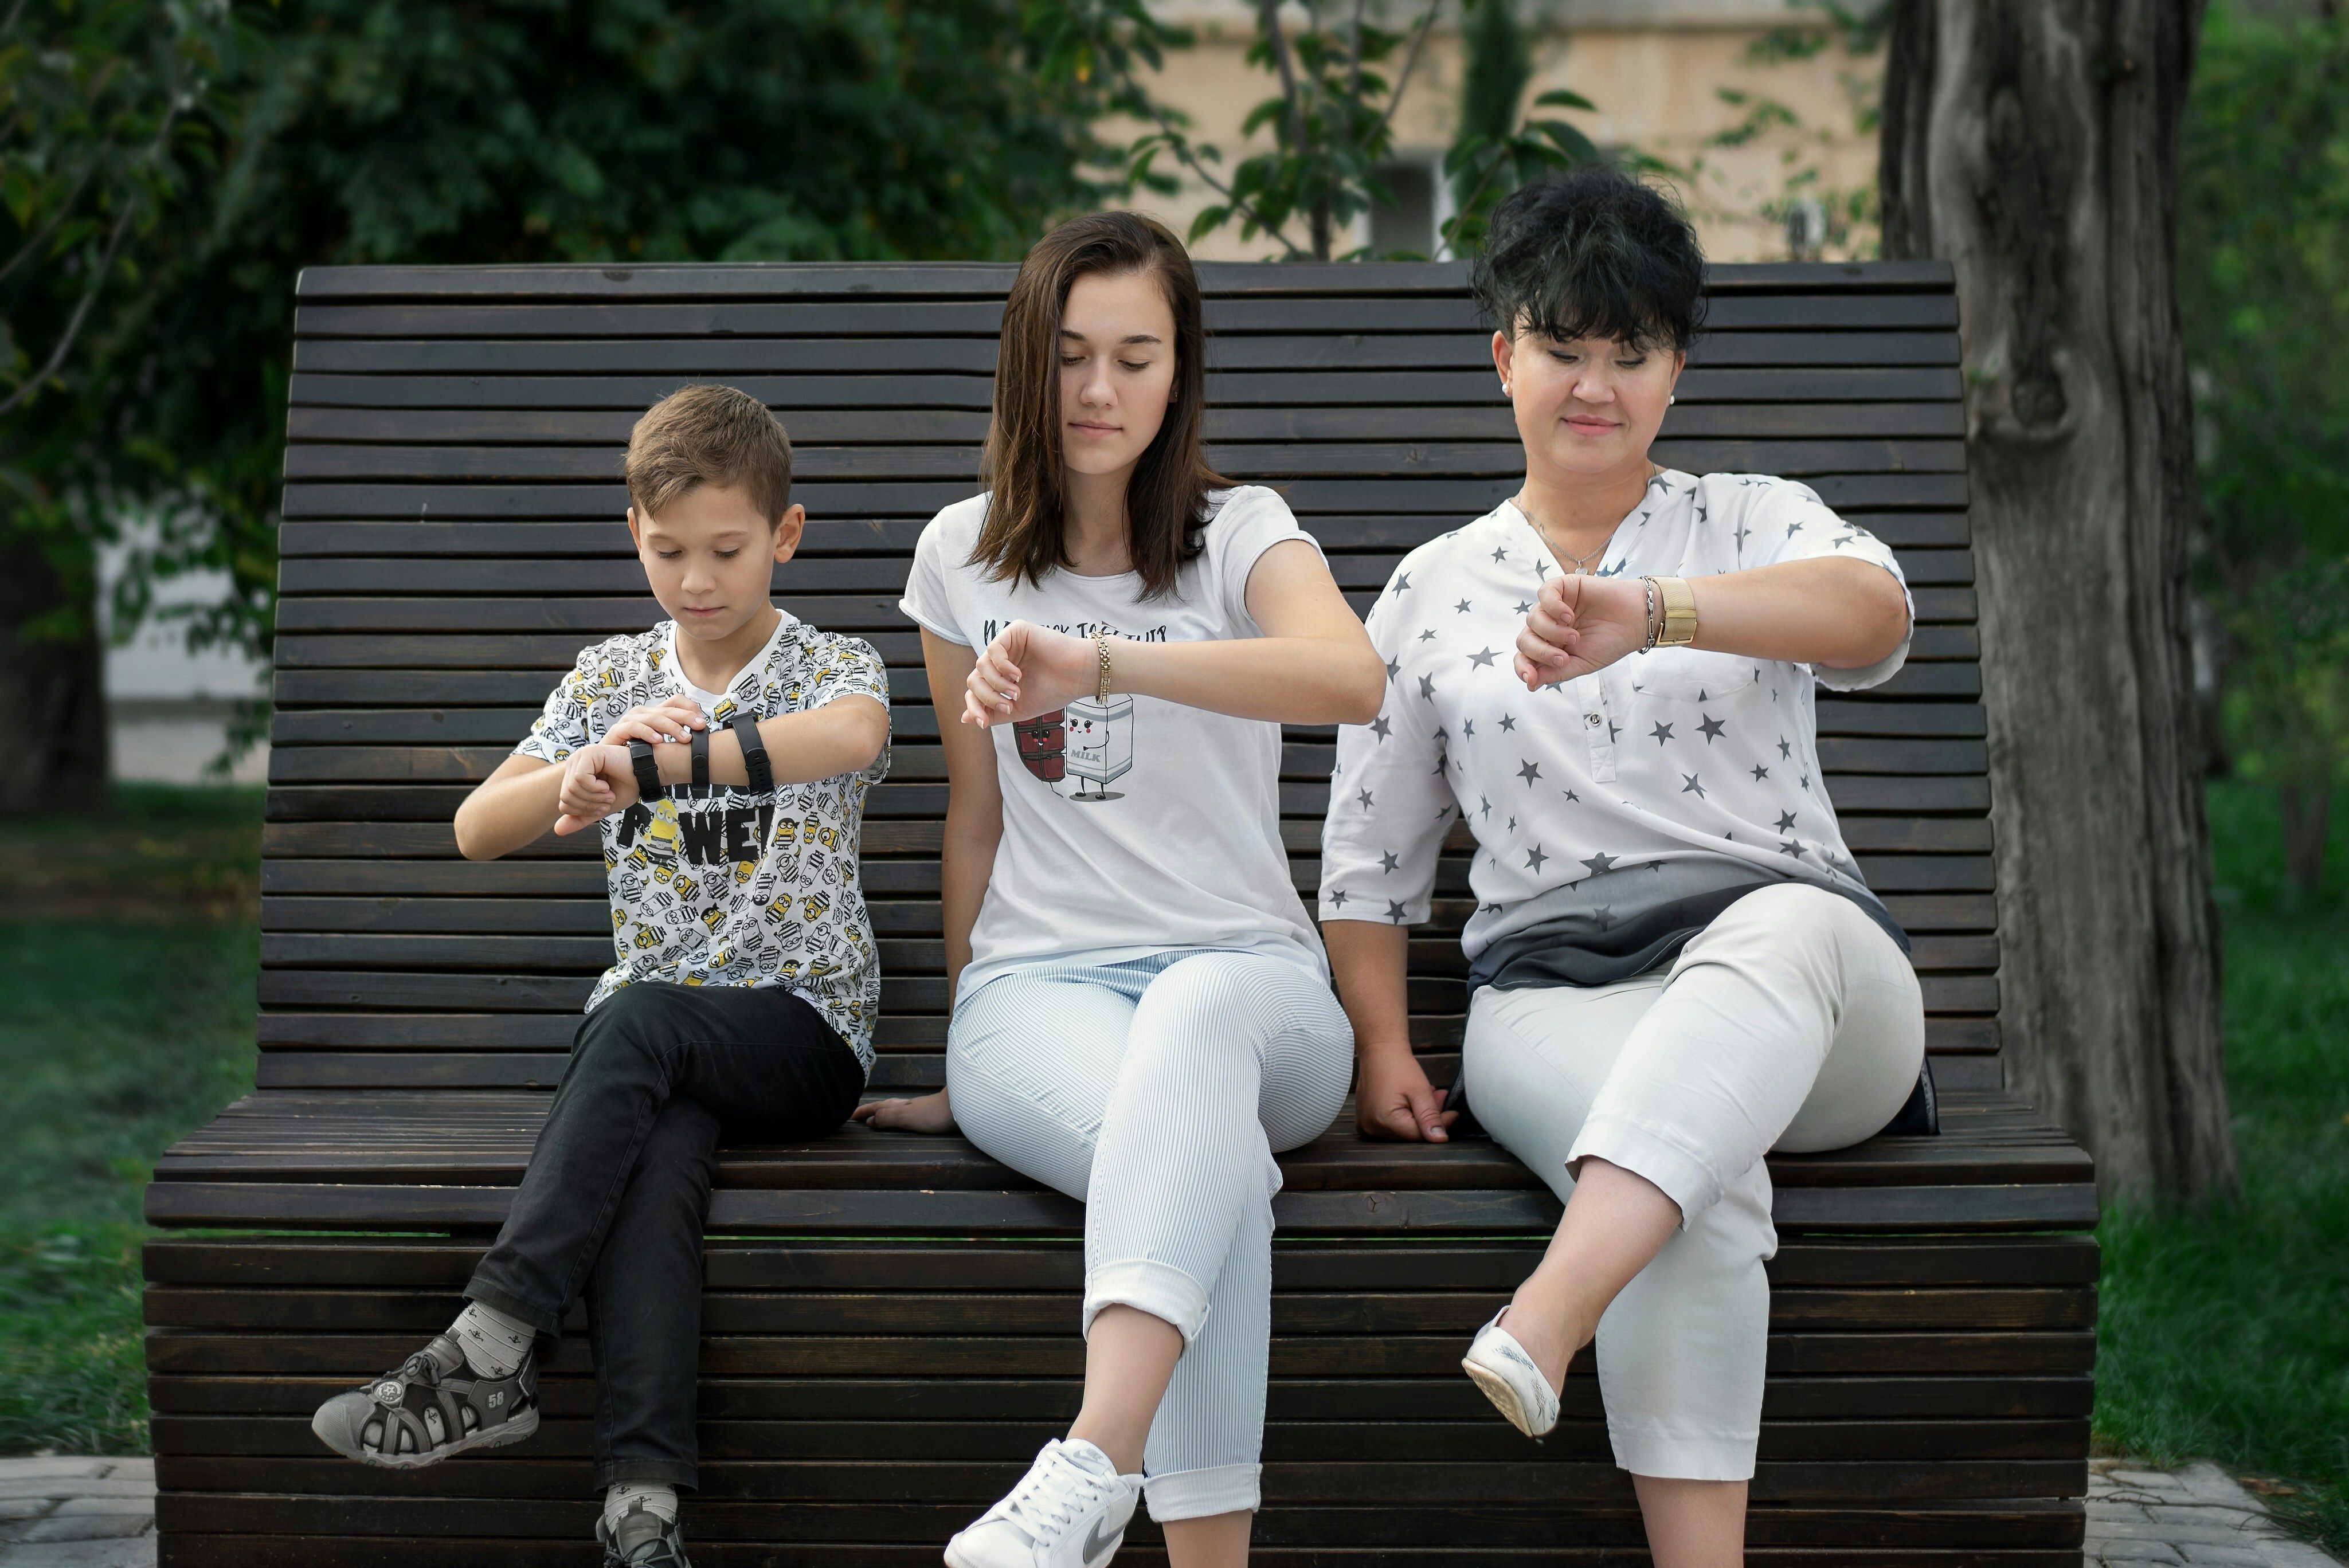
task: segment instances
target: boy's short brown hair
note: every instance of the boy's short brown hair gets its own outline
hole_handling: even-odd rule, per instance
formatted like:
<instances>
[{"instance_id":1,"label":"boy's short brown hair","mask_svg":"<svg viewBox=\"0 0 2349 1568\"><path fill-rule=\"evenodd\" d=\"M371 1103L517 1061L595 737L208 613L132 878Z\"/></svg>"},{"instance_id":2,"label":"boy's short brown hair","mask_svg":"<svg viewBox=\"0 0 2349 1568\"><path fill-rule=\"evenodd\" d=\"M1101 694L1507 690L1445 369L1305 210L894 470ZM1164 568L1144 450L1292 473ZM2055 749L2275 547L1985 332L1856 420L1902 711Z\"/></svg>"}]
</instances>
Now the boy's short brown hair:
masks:
<instances>
[{"instance_id":1,"label":"boy's short brown hair","mask_svg":"<svg viewBox=\"0 0 2349 1568\"><path fill-rule=\"evenodd\" d=\"M641 518L649 517L699 486L740 487L771 526L789 510L792 467L790 439L781 424L760 399L729 386L701 385L684 387L656 402L635 424L624 469L630 497Z\"/></svg>"}]
</instances>

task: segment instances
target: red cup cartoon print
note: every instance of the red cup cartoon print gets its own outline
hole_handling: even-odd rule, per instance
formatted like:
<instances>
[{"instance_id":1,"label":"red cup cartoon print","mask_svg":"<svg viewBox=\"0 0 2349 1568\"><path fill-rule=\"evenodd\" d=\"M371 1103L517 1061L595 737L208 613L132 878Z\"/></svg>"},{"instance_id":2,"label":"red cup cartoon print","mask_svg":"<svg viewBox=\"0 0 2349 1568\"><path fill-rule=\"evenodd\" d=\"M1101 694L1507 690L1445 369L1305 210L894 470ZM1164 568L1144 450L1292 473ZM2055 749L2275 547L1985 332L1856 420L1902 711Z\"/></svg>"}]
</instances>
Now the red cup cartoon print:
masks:
<instances>
[{"instance_id":1,"label":"red cup cartoon print","mask_svg":"<svg viewBox=\"0 0 2349 1568\"><path fill-rule=\"evenodd\" d=\"M1066 777L1064 710L1055 710L1013 725L1017 755L1030 772L1043 781L1056 785Z\"/></svg>"}]
</instances>

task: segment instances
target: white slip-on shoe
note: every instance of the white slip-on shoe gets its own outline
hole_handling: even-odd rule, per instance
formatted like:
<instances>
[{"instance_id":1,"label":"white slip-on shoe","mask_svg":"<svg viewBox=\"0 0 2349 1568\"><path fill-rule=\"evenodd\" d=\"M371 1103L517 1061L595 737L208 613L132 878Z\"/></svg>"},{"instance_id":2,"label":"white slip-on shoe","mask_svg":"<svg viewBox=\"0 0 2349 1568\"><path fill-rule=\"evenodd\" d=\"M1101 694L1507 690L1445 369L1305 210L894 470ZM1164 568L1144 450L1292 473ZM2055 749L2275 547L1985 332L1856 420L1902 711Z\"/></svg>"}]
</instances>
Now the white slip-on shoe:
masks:
<instances>
[{"instance_id":1,"label":"white slip-on shoe","mask_svg":"<svg viewBox=\"0 0 2349 1568\"><path fill-rule=\"evenodd\" d=\"M1049 1441L1015 1489L950 1541L944 1553L947 1568L1102 1568L1116 1552L1140 1497L1142 1477L1120 1475L1106 1454L1088 1440L1071 1439Z\"/></svg>"},{"instance_id":2,"label":"white slip-on shoe","mask_svg":"<svg viewBox=\"0 0 2349 1568\"><path fill-rule=\"evenodd\" d=\"M1461 1365L1470 1377L1513 1427L1530 1438L1540 1439L1555 1429L1559 1414L1559 1397L1530 1356L1512 1335L1499 1326L1506 1307L1478 1332Z\"/></svg>"}]
</instances>

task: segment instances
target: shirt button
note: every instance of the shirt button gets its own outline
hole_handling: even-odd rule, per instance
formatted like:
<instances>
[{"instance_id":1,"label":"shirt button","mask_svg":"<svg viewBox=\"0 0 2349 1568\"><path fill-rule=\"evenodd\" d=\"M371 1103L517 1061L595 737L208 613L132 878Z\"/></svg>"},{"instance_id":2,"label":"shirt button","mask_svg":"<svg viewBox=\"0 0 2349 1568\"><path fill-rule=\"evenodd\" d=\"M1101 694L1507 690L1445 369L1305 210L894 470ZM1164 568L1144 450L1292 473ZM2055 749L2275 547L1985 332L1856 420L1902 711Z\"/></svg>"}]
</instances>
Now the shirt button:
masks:
<instances>
[{"instance_id":1,"label":"shirt button","mask_svg":"<svg viewBox=\"0 0 2349 1568\"><path fill-rule=\"evenodd\" d=\"M1586 714L1586 727L1596 727L1602 722L1599 714L1593 712Z\"/></svg>"}]
</instances>

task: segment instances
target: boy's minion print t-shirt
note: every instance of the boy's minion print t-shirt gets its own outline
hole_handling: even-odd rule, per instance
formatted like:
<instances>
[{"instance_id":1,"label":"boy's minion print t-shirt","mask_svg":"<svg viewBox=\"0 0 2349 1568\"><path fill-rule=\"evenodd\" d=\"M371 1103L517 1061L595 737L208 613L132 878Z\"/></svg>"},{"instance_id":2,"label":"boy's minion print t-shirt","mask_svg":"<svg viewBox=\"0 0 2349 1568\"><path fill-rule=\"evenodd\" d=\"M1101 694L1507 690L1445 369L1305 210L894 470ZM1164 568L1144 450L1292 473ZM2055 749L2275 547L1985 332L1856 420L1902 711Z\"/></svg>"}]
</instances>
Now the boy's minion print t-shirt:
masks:
<instances>
[{"instance_id":1,"label":"boy's minion print t-shirt","mask_svg":"<svg viewBox=\"0 0 2349 1568\"><path fill-rule=\"evenodd\" d=\"M819 1008L870 1072L881 978L859 875L859 844L864 793L888 771L886 748L868 769L757 793L746 788L672 786L664 799L613 814L601 822L616 957L587 999L589 1012L624 985L648 980L695 985L783 985ZM629 709L687 695L718 725L742 712L760 719L815 708L859 694L888 706L886 674L878 654L862 639L823 632L784 613L772 636L723 692L704 692L685 677L675 654L675 623L664 622L645 634L616 636L583 651L515 752L559 765L583 746L599 741Z\"/></svg>"}]
</instances>

